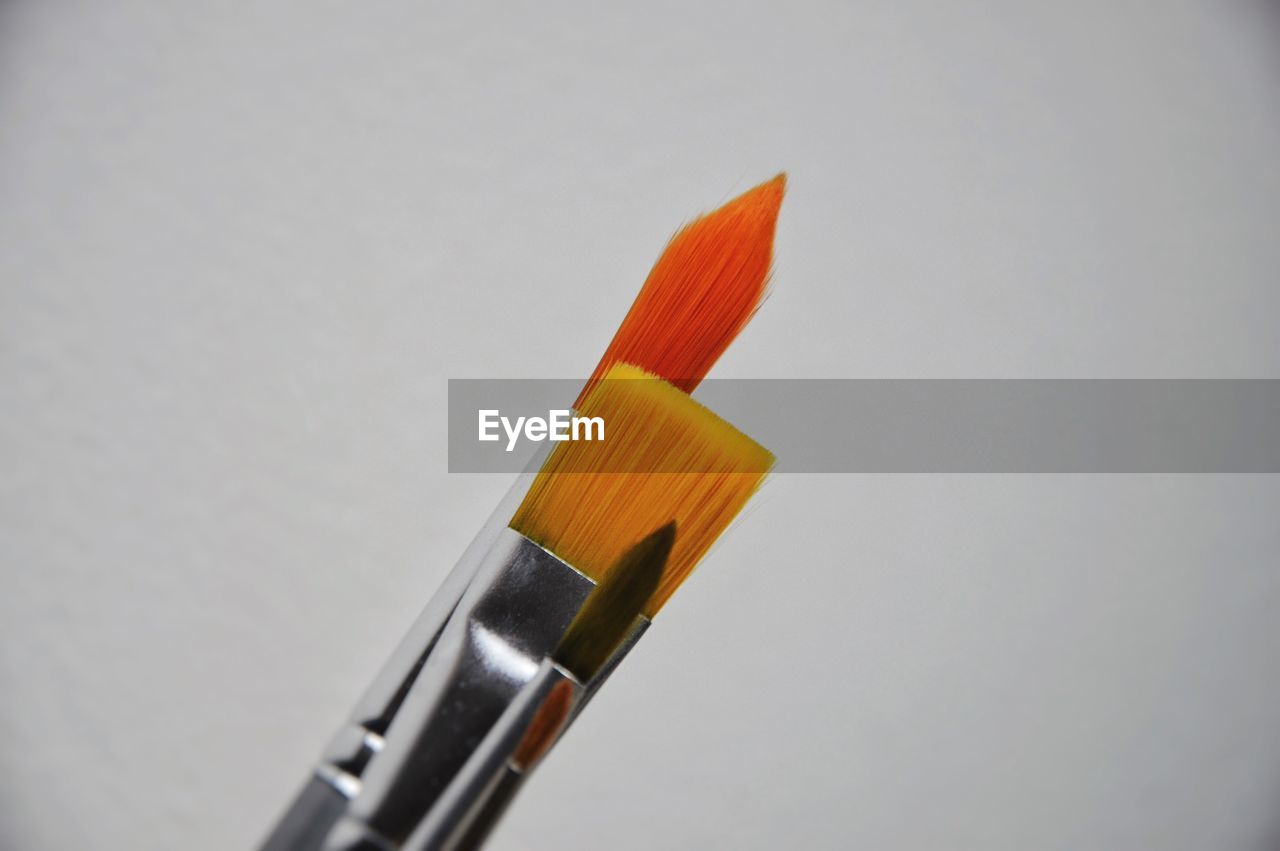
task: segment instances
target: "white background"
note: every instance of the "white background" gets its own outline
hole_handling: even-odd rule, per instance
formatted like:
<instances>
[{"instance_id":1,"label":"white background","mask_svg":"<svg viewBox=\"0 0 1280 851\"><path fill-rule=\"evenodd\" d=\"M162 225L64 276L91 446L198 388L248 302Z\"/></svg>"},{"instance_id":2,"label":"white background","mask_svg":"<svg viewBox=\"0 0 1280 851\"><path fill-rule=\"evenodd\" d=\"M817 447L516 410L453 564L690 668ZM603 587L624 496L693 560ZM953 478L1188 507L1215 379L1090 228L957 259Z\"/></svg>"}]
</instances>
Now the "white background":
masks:
<instances>
[{"instance_id":1,"label":"white background","mask_svg":"<svg viewBox=\"0 0 1280 851\"><path fill-rule=\"evenodd\" d=\"M506 487L506 479L445 473L445 378L579 376L590 370L666 239L681 222L784 168L792 177L779 231L774 296L713 374L724 377L1275 377L1279 374L1280 8L1254 0L1038 3L647 3L607 11L599 4L8 2L0 13L0 846L17 849L247 849L262 837L345 712ZM536 777L495 839L494 848L1271 849L1280 841L1280 483L1273 477L779 476L660 617L648 637Z\"/></svg>"}]
</instances>

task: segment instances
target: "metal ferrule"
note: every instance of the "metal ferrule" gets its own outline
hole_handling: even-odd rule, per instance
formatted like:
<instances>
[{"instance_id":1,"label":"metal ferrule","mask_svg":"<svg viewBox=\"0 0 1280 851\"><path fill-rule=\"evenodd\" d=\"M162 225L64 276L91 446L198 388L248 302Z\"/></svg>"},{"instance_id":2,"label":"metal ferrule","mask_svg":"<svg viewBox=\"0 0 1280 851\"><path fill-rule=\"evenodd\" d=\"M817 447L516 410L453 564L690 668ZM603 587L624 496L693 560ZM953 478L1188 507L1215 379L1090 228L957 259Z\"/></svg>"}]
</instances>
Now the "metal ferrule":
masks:
<instances>
[{"instance_id":1,"label":"metal ferrule","mask_svg":"<svg viewBox=\"0 0 1280 851\"><path fill-rule=\"evenodd\" d=\"M576 706L585 690L584 685L550 659L544 659L538 670L481 743L404 847L416 851L451 851L465 842L465 837L478 818L483 818L486 805L492 798L498 785L509 770L509 763L530 727L531 722L554 689L570 688ZM564 726L556 734L563 732Z\"/></svg>"},{"instance_id":2,"label":"metal ferrule","mask_svg":"<svg viewBox=\"0 0 1280 851\"><path fill-rule=\"evenodd\" d=\"M521 707L536 706L550 669L560 670L546 660L594 586L590 579L505 525L528 482L519 480L414 625L325 752L312 777L264 845L264 851L356 851L360 849L430 849L443 847L447 819L470 818L466 802L478 782L505 764L504 747L522 734L527 722ZM649 620L641 618L604 668L588 683L579 685L569 725L647 628Z\"/></svg>"},{"instance_id":3,"label":"metal ferrule","mask_svg":"<svg viewBox=\"0 0 1280 851\"><path fill-rule=\"evenodd\" d=\"M337 735L326 758L336 765L346 764L358 755L351 750L353 744L364 739L367 732L379 737L386 729L435 645L440 634L499 537L508 530L508 523L525 495L543 460L544 453L532 461L527 471L519 475L395 650L352 710L348 728Z\"/></svg>"},{"instance_id":4,"label":"metal ferrule","mask_svg":"<svg viewBox=\"0 0 1280 851\"><path fill-rule=\"evenodd\" d=\"M357 779L356 793L323 847L328 851L406 847L406 841L457 777L513 701L533 679L594 586L591 580L518 533L508 529L500 532L393 715L377 750L370 754Z\"/></svg>"}]
</instances>

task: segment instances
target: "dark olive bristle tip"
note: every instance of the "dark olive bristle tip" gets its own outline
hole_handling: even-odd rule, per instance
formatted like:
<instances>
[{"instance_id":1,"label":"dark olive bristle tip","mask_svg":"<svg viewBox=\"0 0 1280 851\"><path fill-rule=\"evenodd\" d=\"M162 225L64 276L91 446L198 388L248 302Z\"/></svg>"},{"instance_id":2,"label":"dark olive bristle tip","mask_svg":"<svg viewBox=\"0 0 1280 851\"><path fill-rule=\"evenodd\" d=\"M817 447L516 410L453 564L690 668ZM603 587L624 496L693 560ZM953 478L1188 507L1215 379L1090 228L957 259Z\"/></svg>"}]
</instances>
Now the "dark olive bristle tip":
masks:
<instances>
[{"instance_id":1,"label":"dark olive bristle tip","mask_svg":"<svg viewBox=\"0 0 1280 851\"><path fill-rule=\"evenodd\" d=\"M661 554L660 558L665 561L674 545L676 534L676 522L673 520L651 534L641 543L651 543Z\"/></svg>"},{"instance_id":2,"label":"dark olive bristle tip","mask_svg":"<svg viewBox=\"0 0 1280 851\"><path fill-rule=\"evenodd\" d=\"M646 536L629 551L622 556L608 575L612 576L620 572L625 573L629 583L639 586L655 572L653 566L657 563L656 577L652 577L654 581L654 588L649 591L650 596L661 577L662 572L673 548L676 536L676 521L670 522ZM649 570L638 567L623 567L630 564L649 565ZM618 584L623 585L624 576L619 576Z\"/></svg>"},{"instance_id":3,"label":"dark olive bristle tip","mask_svg":"<svg viewBox=\"0 0 1280 851\"><path fill-rule=\"evenodd\" d=\"M658 587L676 538L676 522L669 522L627 550L591 593L569 626L554 654L555 660L583 682L591 679L609 659L617 647L624 639Z\"/></svg>"}]
</instances>

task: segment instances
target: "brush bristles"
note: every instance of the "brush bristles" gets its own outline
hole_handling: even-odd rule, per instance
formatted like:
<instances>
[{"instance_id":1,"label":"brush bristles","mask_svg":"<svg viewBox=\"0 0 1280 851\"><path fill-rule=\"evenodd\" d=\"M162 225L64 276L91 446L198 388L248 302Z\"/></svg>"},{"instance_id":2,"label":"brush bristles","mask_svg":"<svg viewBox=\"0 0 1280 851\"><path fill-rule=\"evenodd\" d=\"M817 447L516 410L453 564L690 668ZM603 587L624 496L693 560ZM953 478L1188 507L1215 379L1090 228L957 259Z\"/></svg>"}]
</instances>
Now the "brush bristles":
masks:
<instances>
[{"instance_id":1,"label":"brush bristles","mask_svg":"<svg viewBox=\"0 0 1280 851\"><path fill-rule=\"evenodd\" d=\"M753 315L764 295L770 270L776 221L786 186L785 174L780 174L678 230L664 250L583 391L580 402L615 363L632 363L690 393L694 389Z\"/></svg>"},{"instance_id":2,"label":"brush bristles","mask_svg":"<svg viewBox=\"0 0 1280 851\"><path fill-rule=\"evenodd\" d=\"M605 441L572 441L560 444L547 459L509 525L598 582L631 546L656 529L674 520L679 531L661 580L644 613L651 616L667 601L760 485L773 463L772 454L684 393L634 366L616 364L580 403L579 415L604 419Z\"/></svg>"},{"instance_id":3,"label":"brush bristles","mask_svg":"<svg viewBox=\"0 0 1280 851\"><path fill-rule=\"evenodd\" d=\"M566 630L552 657L556 662L582 682L587 683L603 668L634 625L638 615L644 612L661 580L676 537L676 523L670 522L625 552L590 594Z\"/></svg>"}]
</instances>

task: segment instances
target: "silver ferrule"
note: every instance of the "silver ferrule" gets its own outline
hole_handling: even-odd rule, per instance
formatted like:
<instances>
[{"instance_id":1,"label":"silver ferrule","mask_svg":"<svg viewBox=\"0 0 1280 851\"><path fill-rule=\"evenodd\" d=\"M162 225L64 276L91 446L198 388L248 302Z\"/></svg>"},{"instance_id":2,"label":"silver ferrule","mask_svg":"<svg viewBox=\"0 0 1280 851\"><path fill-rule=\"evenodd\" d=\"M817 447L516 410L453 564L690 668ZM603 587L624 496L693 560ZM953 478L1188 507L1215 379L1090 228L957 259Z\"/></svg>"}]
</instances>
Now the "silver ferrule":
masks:
<instances>
[{"instance_id":1,"label":"silver ferrule","mask_svg":"<svg viewBox=\"0 0 1280 851\"><path fill-rule=\"evenodd\" d=\"M533 721L553 691L559 688L568 688L575 706L584 692L584 685L548 658L544 660L534 676L507 709L404 846L407 851L452 851L462 843L478 818L483 818L485 807L530 729ZM567 725L570 716L566 714L548 735L553 742Z\"/></svg>"},{"instance_id":2,"label":"silver ferrule","mask_svg":"<svg viewBox=\"0 0 1280 851\"><path fill-rule=\"evenodd\" d=\"M481 777L494 766L502 746L480 747L488 735L495 742L509 741L522 723L518 707L537 699L540 671L594 585L590 579L506 526L534 474L527 471L516 482L356 706L348 721L330 741L312 778L263 846L268 851L435 849L435 834L426 829L409 839L428 814L441 807L442 795L455 785L462 768L475 759L469 778ZM569 725L647 628L649 621L641 617L605 667L576 693ZM469 792L461 792L440 812L454 812Z\"/></svg>"},{"instance_id":3,"label":"silver ferrule","mask_svg":"<svg viewBox=\"0 0 1280 851\"><path fill-rule=\"evenodd\" d=\"M326 757L328 761L338 764L349 763L359 752L351 752L352 743L360 742L368 732L379 736L385 731L438 639L440 634L499 537L508 530L508 524L528 490L546 455L544 450L514 482L470 544L352 710L347 727L336 736Z\"/></svg>"},{"instance_id":4,"label":"silver ferrule","mask_svg":"<svg viewBox=\"0 0 1280 851\"><path fill-rule=\"evenodd\" d=\"M397 707L375 749L371 749L358 775L349 777L355 794L322 848L332 851L405 848L407 840L454 781L516 698L537 674L594 586L591 580L520 534L506 528L499 533Z\"/></svg>"}]
</instances>

